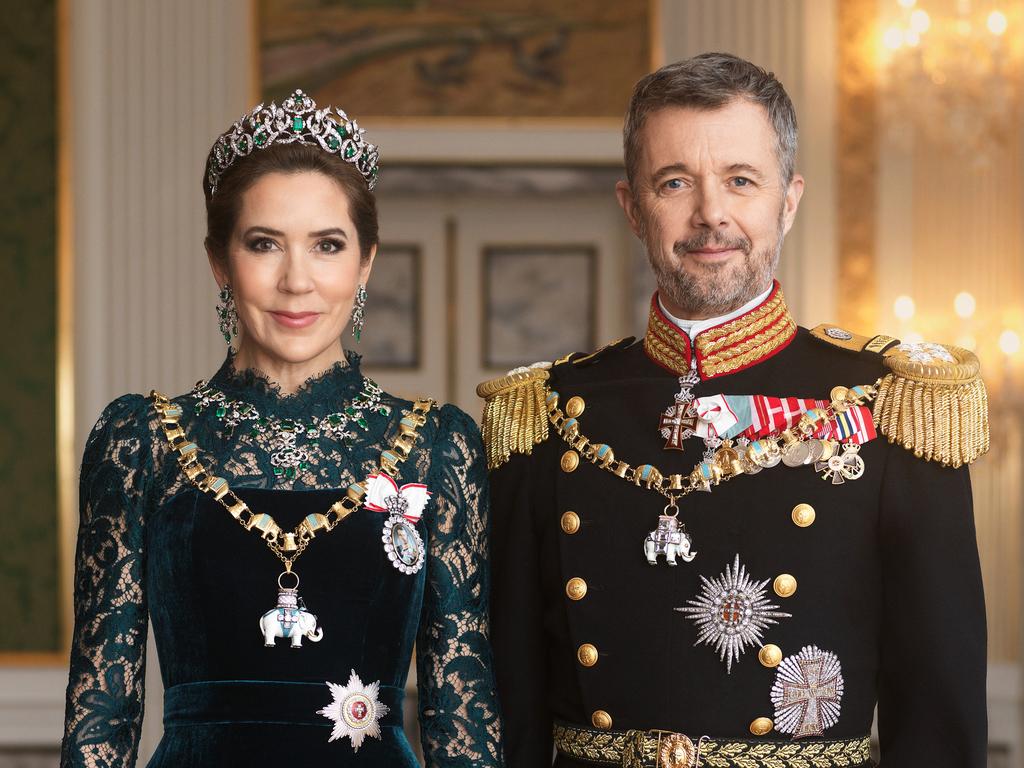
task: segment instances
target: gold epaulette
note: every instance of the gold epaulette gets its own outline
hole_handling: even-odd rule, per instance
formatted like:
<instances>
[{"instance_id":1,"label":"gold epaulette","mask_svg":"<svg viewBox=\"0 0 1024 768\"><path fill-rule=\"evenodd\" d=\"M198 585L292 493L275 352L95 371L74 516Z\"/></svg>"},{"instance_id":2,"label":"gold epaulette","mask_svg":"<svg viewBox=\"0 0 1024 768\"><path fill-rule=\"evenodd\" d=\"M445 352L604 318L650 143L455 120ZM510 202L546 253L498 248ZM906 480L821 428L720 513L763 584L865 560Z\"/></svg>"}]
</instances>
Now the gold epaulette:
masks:
<instances>
[{"instance_id":1,"label":"gold epaulette","mask_svg":"<svg viewBox=\"0 0 1024 768\"><path fill-rule=\"evenodd\" d=\"M883 358L890 371L881 381L873 413L877 427L889 440L913 451L917 456L955 467L970 463L989 450L989 433L987 392L981 376L978 358L970 351L956 346L928 345L945 351L947 356L933 355L929 361L920 353L916 354L897 347Z\"/></svg>"},{"instance_id":2,"label":"gold epaulette","mask_svg":"<svg viewBox=\"0 0 1024 768\"><path fill-rule=\"evenodd\" d=\"M851 351L873 351L879 353L890 372L879 381L873 416L877 429L892 443L899 444L921 458L954 467L969 464L988 451L990 442L989 433L987 393L980 372L980 361L971 351L955 346L935 344L902 344L888 336L863 337L852 334L834 325L823 325L813 329L812 336Z\"/></svg>"},{"instance_id":3,"label":"gold epaulette","mask_svg":"<svg viewBox=\"0 0 1024 768\"><path fill-rule=\"evenodd\" d=\"M513 453L530 454L534 446L548 438L548 416L546 404L547 386L550 364L544 363L526 368L519 368L502 377L481 383L476 390L478 396L485 399L482 434L486 450L489 469L497 468L508 460Z\"/></svg>"}]
</instances>

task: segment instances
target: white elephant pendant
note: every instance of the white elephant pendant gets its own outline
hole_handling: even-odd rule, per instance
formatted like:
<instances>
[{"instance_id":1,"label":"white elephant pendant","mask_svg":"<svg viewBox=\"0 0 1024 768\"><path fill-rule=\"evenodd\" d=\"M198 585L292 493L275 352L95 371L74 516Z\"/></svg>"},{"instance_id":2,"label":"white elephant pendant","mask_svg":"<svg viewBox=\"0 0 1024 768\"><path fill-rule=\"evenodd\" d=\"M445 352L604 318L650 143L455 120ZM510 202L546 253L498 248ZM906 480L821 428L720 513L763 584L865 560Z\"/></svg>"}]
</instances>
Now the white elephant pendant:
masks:
<instances>
[{"instance_id":1,"label":"white elephant pendant","mask_svg":"<svg viewBox=\"0 0 1024 768\"><path fill-rule=\"evenodd\" d=\"M282 573L278 580L279 588L277 606L263 614L259 621L260 630L266 647L275 647L277 637L290 640L290 648L301 648L303 636L314 642L319 642L323 636L323 629L317 627L317 617L307 610L304 603L298 594L298 577L294 572ZM281 578L288 573L296 577L295 587L286 588L281 585Z\"/></svg>"},{"instance_id":2,"label":"white elephant pendant","mask_svg":"<svg viewBox=\"0 0 1024 768\"><path fill-rule=\"evenodd\" d=\"M649 564L656 565L658 556L664 555L667 563L671 566L677 565L677 557L681 558L686 562L691 562L696 556L697 552L691 552L692 538L685 530L685 526L680 524L676 515L659 515L657 528L649 533L644 541L644 553Z\"/></svg>"}]
</instances>

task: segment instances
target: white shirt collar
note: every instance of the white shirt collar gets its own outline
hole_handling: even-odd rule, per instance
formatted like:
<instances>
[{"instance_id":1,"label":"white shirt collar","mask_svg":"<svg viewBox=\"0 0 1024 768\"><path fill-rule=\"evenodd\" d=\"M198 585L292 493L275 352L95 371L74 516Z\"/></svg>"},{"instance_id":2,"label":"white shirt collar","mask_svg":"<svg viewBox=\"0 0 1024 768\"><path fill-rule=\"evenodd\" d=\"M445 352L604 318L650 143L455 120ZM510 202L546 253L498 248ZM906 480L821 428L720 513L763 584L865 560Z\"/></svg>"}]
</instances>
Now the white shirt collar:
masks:
<instances>
[{"instance_id":1,"label":"white shirt collar","mask_svg":"<svg viewBox=\"0 0 1024 768\"><path fill-rule=\"evenodd\" d=\"M717 317L701 320L691 320L679 318L667 311L659 295L658 300L659 307L666 318L689 336L692 342L697 335L705 330L722 324L738 317L752 310L764 302L770 294L774 285L774 281L772 286L744 305L730 313Z\"/></svg>"}]
</instances>

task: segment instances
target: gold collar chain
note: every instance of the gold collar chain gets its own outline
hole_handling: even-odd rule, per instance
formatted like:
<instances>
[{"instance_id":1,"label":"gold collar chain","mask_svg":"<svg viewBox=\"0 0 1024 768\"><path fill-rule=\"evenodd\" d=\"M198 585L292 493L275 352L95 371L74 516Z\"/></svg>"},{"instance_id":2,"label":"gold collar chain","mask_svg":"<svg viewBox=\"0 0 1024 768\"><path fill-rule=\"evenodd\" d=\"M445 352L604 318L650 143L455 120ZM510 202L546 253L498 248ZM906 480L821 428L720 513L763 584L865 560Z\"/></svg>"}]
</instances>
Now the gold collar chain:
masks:
<instances>
[{"instance_id":1,"label":"gold collar chain","mask_svg":"<svg viewBox=\"0 0 1024 768\"><path fill-rule=\"evenodd\" d=\"M187 437L179 422L183 414L182 408L154 389L151 394L154 408L159 416L166 440L188 480L199 490L212 496L247 530L256 530L274 553L285 565L286 572L291 572L292 565L319 531L330 532L362 504L366 493L366 487L362 481L349 484L344 497L332 504L327 513L314 513L307 516L291 531L283 531L273 517L267 514L254 512L230 488L227 479L213 475L198 458L199 447ZM396 477L399 465L407 459L420 435L418 431L425 423L427 414L436 403L428 399L416 400L411 411L406 411L399 423L399 430L390 447L381 452L380 469L392 477Z\"/></svg>"},{"instance_id":2,"label":"gold collar chain","mask_svg":"<svg viewBox=\"0 0 1024 768\"><path fill-rule=\"evenodd\" d=\"M670 501L665 511L675 506L679 499L697 490L710 491L712 487L743 474L755 474L765 468L776 466L782 456L794 446L816 440L813 435L821 424L830 422L839 413L874 399L879 384L833 388L831 403L825 408L806 411L794 427L776 432L753 442L738 450L727 440L711 460L700 461L689 474L665 474L651 463L634 467L616 458L613 449L607 444L595 443L580 433L578 418L569 417L558 407L559 393L550 390L546 398L549 421L564 441L584 459L626 481L658 492ZM823 454L819 458L827 461L835 452L839 442L821 438Z\"/></svg>"}]
</instances>

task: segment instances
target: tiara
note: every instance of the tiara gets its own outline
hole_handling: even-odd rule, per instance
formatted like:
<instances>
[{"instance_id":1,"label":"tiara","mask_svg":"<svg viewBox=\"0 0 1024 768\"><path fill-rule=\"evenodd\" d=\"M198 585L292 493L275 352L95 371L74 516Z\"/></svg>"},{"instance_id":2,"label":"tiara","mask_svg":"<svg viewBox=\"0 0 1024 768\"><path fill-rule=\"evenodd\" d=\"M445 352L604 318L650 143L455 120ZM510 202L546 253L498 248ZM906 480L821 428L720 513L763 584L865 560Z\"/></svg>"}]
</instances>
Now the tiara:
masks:
<instances>
[{"instance_id":1,"label":"tiara","mask_svg":"<svg viewBox=\"0 0 1024 768\"><path fill-rule=\"evenodd\" d=\"M300 143L314 145L353 164L365 179L369 189L373 190L377 180L379 153L376 146L365 141L362 130L343 110L329 106L324 109L317 109L315 101L299 89L277 106L273 101L268 108L261 103L233 124L232 128L216 139L209 159L206 182L210 197L215 194L221 177L238 159L247 156L257 149L265 149L276 144Z\"/></svg>"}]
</instances>

